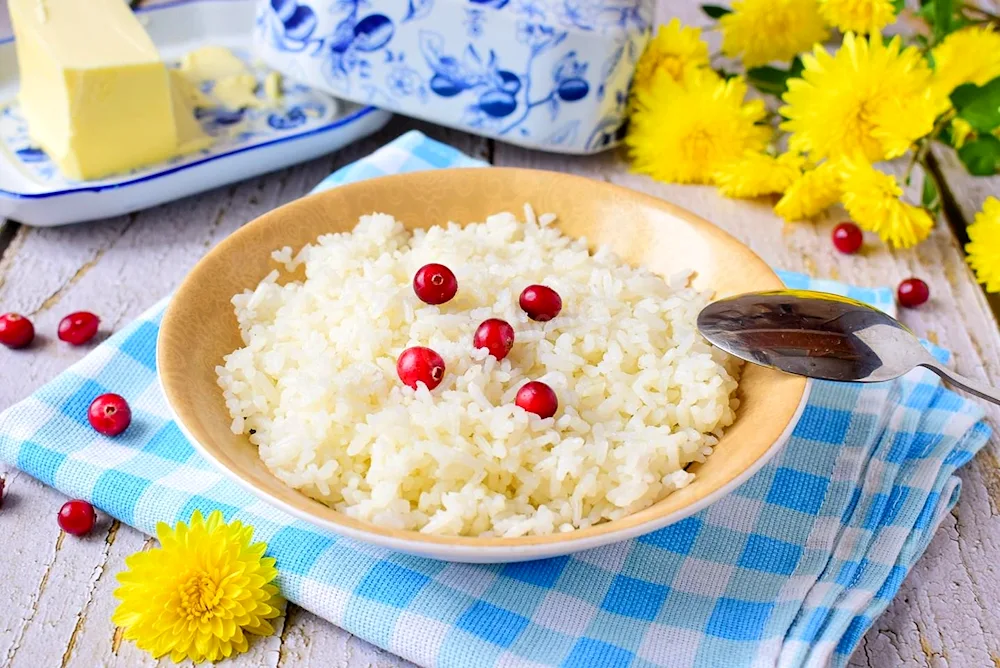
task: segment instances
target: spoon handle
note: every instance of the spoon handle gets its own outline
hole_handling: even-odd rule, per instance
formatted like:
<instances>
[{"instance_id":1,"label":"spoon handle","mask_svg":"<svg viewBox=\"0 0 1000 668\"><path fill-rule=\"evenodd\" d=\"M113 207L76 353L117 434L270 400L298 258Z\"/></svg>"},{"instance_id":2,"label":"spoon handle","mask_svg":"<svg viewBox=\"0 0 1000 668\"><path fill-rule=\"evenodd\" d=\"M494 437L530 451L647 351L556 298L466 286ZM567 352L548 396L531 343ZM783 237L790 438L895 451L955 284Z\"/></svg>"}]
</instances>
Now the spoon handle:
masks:
<instances>
[{"instance_id":1,"label":"spoon handle","mask_svg":"<svg viewBox=\"0 0 1000 668\"><path fill-rule=\"evenodd\" d=\"M964 377L947 368L935 361L921 362L921 364L952 384L974 395L998 405L1000 405L1000 390L981 382Z\"/></svg>"}]
</instances>

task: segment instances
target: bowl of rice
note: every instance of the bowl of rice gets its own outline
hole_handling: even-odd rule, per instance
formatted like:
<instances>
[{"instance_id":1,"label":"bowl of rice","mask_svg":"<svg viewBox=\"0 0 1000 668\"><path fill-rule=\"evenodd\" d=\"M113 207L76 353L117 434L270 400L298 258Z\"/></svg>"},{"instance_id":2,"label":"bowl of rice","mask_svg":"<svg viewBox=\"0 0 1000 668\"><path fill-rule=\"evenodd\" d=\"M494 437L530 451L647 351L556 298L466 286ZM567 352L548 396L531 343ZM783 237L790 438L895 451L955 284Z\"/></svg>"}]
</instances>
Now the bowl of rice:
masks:
<instances>
[{"instance_id":1,"label":"bowl of rice","mask_svg":"<svg viewBox=\"0 0 1000 668\"><path fill-rule=\"evenodd\" d=\"M324 529L399 551L450 561L503 562L552 557L615 542L659 529L702 509L748 478L780 448L791 432L808 394L807 380L740 363L708 344L695 330L696 315L707 302L741 292L782 288L779 278L750 249L712 224L657 198L572 175L520 169L493 168L431 171L383 177L337 188L290 203L251 222L218 245L192 270L171 301L161 325L157 354L161 384L180 429L204 457L257 497ZM457 285L445 301L429 299L414 287L414 277L427 265L447 267ZM433 351L433 379L413 383L401 360L413 351ZM523 299L528 287L541 285L558 295L558 309L541 318ZM486 321L504 321L511 338L500 353L484 345L475 332ZM523 397L527 385L544 387L548 408L540 409Z\"/></svg>"}]
</instances>

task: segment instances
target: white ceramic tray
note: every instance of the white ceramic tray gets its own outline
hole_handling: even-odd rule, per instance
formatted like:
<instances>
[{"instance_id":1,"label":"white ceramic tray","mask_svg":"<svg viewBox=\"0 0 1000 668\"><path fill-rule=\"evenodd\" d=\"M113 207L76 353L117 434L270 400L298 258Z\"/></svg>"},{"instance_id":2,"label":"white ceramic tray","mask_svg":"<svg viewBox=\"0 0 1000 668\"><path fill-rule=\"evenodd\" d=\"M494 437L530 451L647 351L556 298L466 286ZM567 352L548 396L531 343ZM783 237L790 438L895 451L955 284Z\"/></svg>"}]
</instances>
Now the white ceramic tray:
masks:
<instances>
[{"instance_id":1,"label":"white ceramic tray","mask_svg":"<svg viewBox=\"0 0 1000 668\"><path fill-rule=\"evenodd\" d=\"M33 226L54 226L124 214L302 162L336 150L381 128L391 117L390 112L334 99L326 94L292 82L285 82L281 108L247 110L235 113L213 112L200 116L203 129L214 136L227 135L207 149L160 164L102 180L76 181L63 177L49 158L32 143L16 103L18 73L13 38L0 39L0 216ZM223 45L249 60L254 18L254 0L191 0L156 6L140 12L140 18L164 58L169 62L202 45ZM239 122L239 132L225 132Z\"/></svg>"}]
</instances>

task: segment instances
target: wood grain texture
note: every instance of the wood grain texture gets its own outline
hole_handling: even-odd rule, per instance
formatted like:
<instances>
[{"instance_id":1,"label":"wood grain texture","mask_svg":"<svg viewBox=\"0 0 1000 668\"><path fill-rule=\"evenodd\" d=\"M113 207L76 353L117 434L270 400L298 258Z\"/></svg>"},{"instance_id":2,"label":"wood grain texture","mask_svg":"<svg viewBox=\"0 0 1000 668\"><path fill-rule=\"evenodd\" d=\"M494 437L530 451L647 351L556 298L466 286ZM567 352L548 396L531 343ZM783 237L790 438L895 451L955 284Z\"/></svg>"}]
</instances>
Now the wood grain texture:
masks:
<instances>
[{"instance_id":1,"label":"wood grain texture","mask_svg":"<svg viewBox=\"0 0 1000 668\"><path fill-rule=\"evenodd\" d=\"M1000 336L985 299L962 260L959 244L946 226L940 224L929 241L913 251L891 252L871 241L860 256L842 256L832 251L827 235L840 217L835 213L813 224L786 226L772 214L768 203L724 200L711 188L659 184L626 172L621 157L612 153L589 158L564 158L491 143L460 133L397 119L376 136L324 159L129 216L70 228L37 229L17 228L0 260L0 311L17 310L31 314L41 334L54 332L58 320L69 311L86 308L101 314L106 332L122 326L171 290L200 256L237 227L268 210L304 194L329 171L363 155L413 126L478 157L493 157L497 164L571 171L636 188L682 205L738 236L774 266L865 285L893 285L909 275L921 276L931 285L932 303L902 316L918 332L954 351L959 371L1000 385ZM65 497L27 476L0 466L8 486L0 521L5 551L4 606L0 606L0 666L25 667L164 666L122 639L110 623L115 579L128 555L152 543L145 535L104 518L88 538L61 537L53 516ZM963 497L905 583L898 597L866 636L850 664L855 668L1000 665L1000 460L996 436L976 460L962 470ZM218 665L236 668L310 666L402 668L410 665L291 605L278 633L252 644L250 653ZM49 334L30 352L16 353L0 348L0 410L19 400L89 351L58 345ZM959 209L970 218L988 194L1000 196L1000 180L962 178L961 167L937 155ZM697 3L663 4L662 18L676 13L690 23L697 19ZM990 421L996 429L1000 412L990 411Z\"/></svg>"}]
</instances>

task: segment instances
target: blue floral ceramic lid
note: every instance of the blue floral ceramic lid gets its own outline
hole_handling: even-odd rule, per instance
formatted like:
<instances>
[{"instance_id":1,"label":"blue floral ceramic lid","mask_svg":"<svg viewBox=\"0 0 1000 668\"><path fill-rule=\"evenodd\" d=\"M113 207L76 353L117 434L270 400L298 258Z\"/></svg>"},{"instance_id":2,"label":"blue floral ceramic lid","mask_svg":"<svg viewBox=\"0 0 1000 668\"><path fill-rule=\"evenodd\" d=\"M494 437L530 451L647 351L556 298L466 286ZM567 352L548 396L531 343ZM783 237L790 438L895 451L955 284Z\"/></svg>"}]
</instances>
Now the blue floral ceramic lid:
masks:
<instances>
[{"instance_id":1,"label":"blue floral ceramic lid","mask_svg":"<svg viewBox=\"0 0 1000 668\"><path fill-rule=\"evenodd\" d=\"M654 8L650 0L259 0L255 47L267 63L290 76L343 97L522 145L569 153L598 152L620 139L631 76L649 33Z\"/></svg>"}]
</instances>

